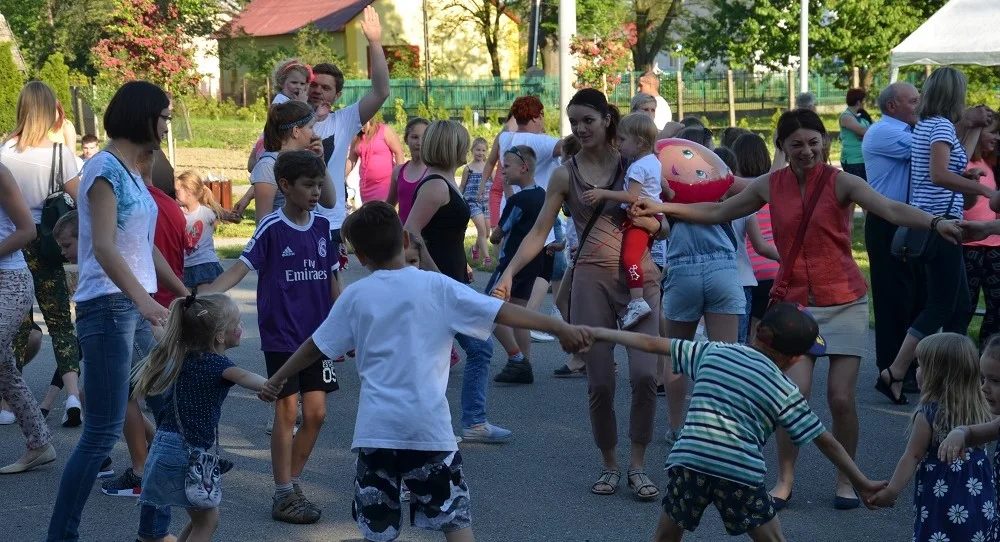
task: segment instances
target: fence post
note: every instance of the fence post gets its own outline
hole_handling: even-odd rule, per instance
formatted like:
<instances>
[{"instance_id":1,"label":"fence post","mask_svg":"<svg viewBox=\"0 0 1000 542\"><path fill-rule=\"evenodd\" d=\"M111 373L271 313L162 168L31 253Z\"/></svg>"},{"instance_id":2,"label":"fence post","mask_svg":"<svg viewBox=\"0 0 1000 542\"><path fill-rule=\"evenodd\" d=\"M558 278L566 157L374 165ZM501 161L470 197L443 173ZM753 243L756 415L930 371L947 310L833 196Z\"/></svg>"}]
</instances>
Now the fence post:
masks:
<instances>
[{"instance_id":1,"label":"fence post","mask_svg":"<svg viewBox=\"0 0 1000 542\"><path fill-rule=\"evenodd\" d=\"M634 71L630 62L629 67L628 77L629 81L629 97L630 99L634 97L636 92L636 86L634 80Z\"/></svg>"},{"instance_id":2,"label":"fence post","mask_svg":"<svg viewBox=\"0 0 1000 542\"><path fill-rule=\"evenodd\" d=\"M729 120L729 126L736 126L735 99L734 79L733 72L730 68L727 72L727 92L728 98Z\"/></svg>"},{"instance_id":3,"label":"fence post","mask_svg":"<svg viewBox=\"0 0 1000 542\"><path fill-rule=\"evenodd\" d=\"M247 106L247 79L244 73L242 84L243 82L242 89L242 106L245 107Z\"/></svg>"},{"instance_id":4,"label":"fence post","mask_svg":"<svg viewBox=\"0 0 1000 542\"><path fill-rule=\"evenodd\" d=\"M676 74L677 98L677 119L678 121L684 118L684 101L683 97L684 89L684 84L681 65L679 63Z\"/></svg>"},{"instance_id":5,"label":"fence post","mask_svg":"<svg viewBox=\"0 0 1000 542\"><path fill-rule=\"evenodd\" d=\"M792 111L795 107L795 98L794 73L792 70L787 70L788 99L788 109Z\"/></svg>"},{"instance_id":6,"label":"fence post","mask_svg":"<svg viewBox=\"0 0 1000 542\"><path fill-rule=\"evenodd\" d=\"M856 66L852 68L852 88L860 88L860 81L859 68Z\"/></svg>"}]
</instances>

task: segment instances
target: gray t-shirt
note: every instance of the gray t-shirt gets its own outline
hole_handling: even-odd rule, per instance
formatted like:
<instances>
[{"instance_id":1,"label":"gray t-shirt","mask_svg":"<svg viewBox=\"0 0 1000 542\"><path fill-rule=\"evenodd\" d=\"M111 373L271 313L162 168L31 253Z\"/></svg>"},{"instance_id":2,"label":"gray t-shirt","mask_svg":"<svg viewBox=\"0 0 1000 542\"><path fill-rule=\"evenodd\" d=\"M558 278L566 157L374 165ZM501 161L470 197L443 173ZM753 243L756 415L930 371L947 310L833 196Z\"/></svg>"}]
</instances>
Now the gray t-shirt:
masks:
<instances>
[{"instance_id":1,"label":"gray t-shirt","mask_svg":"<svg viewBox=\"0 0 1000 542\"><path fill-rule=\"evenodd\" d=\"M276 190L274 200L273 210L281 209L285 202L285 198L277 184L274 172L274 167L278 156L278 152L263 152L259 158L250 176L250 180L251 184L263 183L273 185Z\"/></svg>"}]
</instances>

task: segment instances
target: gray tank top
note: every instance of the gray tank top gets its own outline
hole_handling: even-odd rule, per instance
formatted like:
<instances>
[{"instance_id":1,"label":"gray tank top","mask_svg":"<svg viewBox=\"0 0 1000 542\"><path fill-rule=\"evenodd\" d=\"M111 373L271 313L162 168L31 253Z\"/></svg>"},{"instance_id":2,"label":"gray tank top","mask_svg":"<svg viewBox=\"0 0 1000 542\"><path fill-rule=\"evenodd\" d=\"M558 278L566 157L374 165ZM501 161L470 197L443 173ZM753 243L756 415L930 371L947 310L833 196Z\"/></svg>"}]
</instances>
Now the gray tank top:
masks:
<instances>
[{"instance_id":1,"label":"gray tank top","mask_svg":"<svg viewBox=\"0 0 1000 542\"><path fill-rule=\"evenodd\" d=\"M587 264L609 268L621 267L622 231L627 215L618 203L612 202L606 203L602 212L586 240L582 240L582 235L596 208L583 202L580 198L583 192L592 188L602 188L610 190L622 190L628 164L622 159L612 180L601 186L594 186L585 181L580 172L575 158L566 164L569 174L569 194L566 205L571 215L578 235L581 239L580 253L578 264ZM656 271L648 251L643 256L643 267L645 272Z\"/></svg>"}]
</instances>

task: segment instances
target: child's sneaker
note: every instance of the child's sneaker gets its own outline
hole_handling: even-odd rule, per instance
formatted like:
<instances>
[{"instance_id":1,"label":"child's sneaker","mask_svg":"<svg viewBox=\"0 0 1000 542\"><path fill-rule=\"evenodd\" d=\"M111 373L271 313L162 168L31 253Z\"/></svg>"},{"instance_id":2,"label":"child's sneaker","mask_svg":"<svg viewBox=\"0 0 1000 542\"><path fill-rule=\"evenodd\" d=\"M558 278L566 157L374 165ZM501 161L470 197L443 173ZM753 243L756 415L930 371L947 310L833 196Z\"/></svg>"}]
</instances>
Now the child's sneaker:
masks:
<instances>
[{"instance_id":1,"label":"child's sneaker","mask_svg":"<svg viewBox=\"0 0 1000 542\"><path fill-rule=\"evenodd\" d=\"M142 478L136 475L131 467L128 467L119 477L112 480L105 481L102 485L102 492L107 495L112 496L139 497L141 493Z\"/></svg>"},{"instance_id":2,"label":"child's sneaker","mask_svg":"<svg viewBox=\"0 0 1000 542\"><path fill-rule=\"evenodd\" d=\"M631 300L626 309L626 312L621 321L621 329L628 329L636 325L638 322L651 313L651 309L645 299L639 299Z\"/></svg>"},{"instance_id":3,"label":"child's sneaker","mask_svg":"<svg viewBox=\"0 0 1000 542\"><path fill-rule=\"evenodd\" d=\"M320 511L301 495L294 491L279 499L273 497L272 510L272 519L286 523L299 524L312 524L319 520L321 515Z\"/></svg>"},{"instance_id":4,"label":"child's sneaker","mask_svg":"<svg viewBox=\"0 0 1000 542\"><path fill-rule=\"evenodd\" d=\"M479 260L480 253L478 247L474 245L471 249L471 255L472 259L474 262Z\"/></svg>"},{"instance_id":5,"label":"child's sneaker","mask_svg":"<svg viewBox=\"0 0 1000 542\"><path fill-rule=\"evenodd\" d=\"M82 423L82 407L78 398L71 395L67 397L65 404L64 413L61 423L63 427L79 427Z\"/></svg>"},{"instance_id":6,"label":"child's sneaker","mask_svg":"<svg viewBox=\"0 0 1000 542\"><path fill-rule=\"evenodd\" d=\"M533 374L532 367L526 358L524 361L508 361L502 371L495 376L494 381L498 383L521 384L529 384L533 383Z\"/></svg>"},{"instance_id":7,"label":"child's sneaker","mask_svg":"<svg viewBox=\"0 0 1000 542\"><path fill-rule=\"evenodd\" d=\"M111 466L112 464L112 460L110 457L106 457L101 466L97 478L102 479L109 478L114 476L115 472Z\"/></svg>"},{"instance_id":8,"label":"child's sneaker","mask_svg":"<svg viewBox=\"0 0 1000 542\"><path fill-rule=\"evenodd\" d=\"M308 499L304 494L304 492L301 487L299 483L293 483L293 492L301 498L305 503L309 507L314 509L321 514L321 509L316 505L310 501Z\"/></svg>"},{"instance_id":9,"label":"child's sneaker","mask_svg":"<svg viewBox=\"0 0 1000 542\"><path fill-rule=\"evenodd\" d=\"M487 422L482 424L463 429L462 442L469 443L501 443L507 441L510 437L512 433L511 431L491 424Z\"/></svg>"}]
</instances>

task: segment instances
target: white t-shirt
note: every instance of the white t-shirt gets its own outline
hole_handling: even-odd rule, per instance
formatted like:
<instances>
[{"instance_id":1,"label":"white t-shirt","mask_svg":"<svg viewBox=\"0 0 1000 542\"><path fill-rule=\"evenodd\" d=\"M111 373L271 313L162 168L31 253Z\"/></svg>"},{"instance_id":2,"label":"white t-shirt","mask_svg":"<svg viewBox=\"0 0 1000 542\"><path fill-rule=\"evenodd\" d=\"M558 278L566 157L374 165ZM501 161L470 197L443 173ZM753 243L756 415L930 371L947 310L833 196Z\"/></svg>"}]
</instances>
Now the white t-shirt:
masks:
<instances>
[{"instance_id":1,"label":"white t-shirt","mask_svg":"<svg viewBox=\"0 0 1000 542\"><path fill-rule=\"evenodd\" d=\"M273 105L285 103L291 101L291 98L285 95L281 91L275 95L275 96L271 103Z\"/></svg>"},{"instance_id":2,"label":"white t-shirt","mask_svg":"<svg viewBox=\"0 0 1000 542\"><path fill-rule=\"evenodd\" d=\"M362 128L358 102L341 109L330 113L326 119L315 124L313 128L315 134L324 141L324 147L328 147L332 142L334 150L327 161L327 168L333 180L336 191L336 205L332 210L318 205L316 211L323 215L328 219L333 230L339 230L346 217L346 187L345 174L346 164L352 140Z\"/></svg>"},{"instance_id":3,"label":"white t-shirt","mask_svg":"<svg viewBox=\"0 0 1000 542\"><path fill-rule=\"evenodd\" d=\"M77 303L116 293L122 292L106 274L94 255L90 206L88 194L98 178L106 179L113 189L116 198L117 226L115 237L115 245L128 268L146 291L151 294L157 292L157 281L152 253L158 209L154 200L140 176L125 169L115 157L105 150L88 160L81 175L78 206L79 220L78 261L78 285L73 300Z\"/></svg>"},{"instance_id":4,"label":"white t-shirt","mask_svg":"<svg viewBox=\"0 0 1000 542\"><path fill-rule=\"evenodd\" d=\"M666 124L672 121L672 112L668 103L662 96L655 96L656 105L656 109L654 117L654 123L659 130L662 130Z\"/></svg>"},{"instance_id":5,"label":"white t-shirt","mask_svg":"<svg viewBox=\"0 0 1000 542\"><path fill-rule=\"evenodd\" d=\"M523 145L531 147L536 156L536 163L534 176L535 184L546 190L552 173L561 163L560 158L552 156L559 139L549 135L524 132L501 132L498 140L500 145L497 168L502 168L504 156L511 147ZM549 233L545 242L546 247L556 241L554 227ZM501 215L506 204L505 195L501 200L500 210ZM520 188L515 186L513 190L515 194Z\"/></svg>"},{"instance_id":6,"label":"white t-shirt","mask_svg":"<svg viewBox=\"0 0 1000 542\"><path fill-rule=\"evenodd\" d=\"M27 267L22 251L19 249L10 254L0 257L0 270L12 270L23 269ZM0 243L15 233L16 228L10 216L5 213L3 207L0 205Z\"/></svg>"},{"instance_id":7,"label":"white t-shirt","mask_svg":"<svg viewBox=\"0 0 1000 542\"><path fill-rule=\"evenodd\" d=\"M661 193L661 180L662 166L655 154L649 154L635 161L629 166L624 183L623 189L627 191L632 181L637 181L641 183L642 187L640 198L645 199L651 199L659 201ZM623 208L629 207L627 204L623 204Z\"/></svg>"},{"instance_id":8,"label":"white t-shirt","mask_svg":"<svg viewBox=\"0 0 1000 542\"><path fill-rule=\"evenodd\" d=\"M206 263L218 262L219 259L214 246L214 228L218 218L213 209L200 204L196 209L190 212L183 210L186 222L185 228L184 267L190 267Z\"/></svg>"},{"instance_id":9,"label":"white t-shirt","mask_svg":"<svg viewBox=\"0 0 1000 542\"><path fill-rule=\"evenodd\" d=\"M429 451L457 451L447 394L452 343L456 333L486 340L492 332L495 318L503 303L497 299L477 293L469 287L441 274L407 267L399 270L380 270L348 286L312 337L321 353L335 360L352 349L356 350L356 363L361 385L352 451L363 448L406 449Z\"/></svg>"},{"instance_id":10,"label":"white t-shirt","mask_svg":"<svg viewBox=\"0 0 1000 542\"><path fill-rule=\"evenodd\" d=\"M44 201L50 193L50 183L52 171L53 151L53 146L28 148L23 152L16 151L16 141L11 140L4 143L0 150L0 162L9 169L22 193L36 224L41 224L41 214ZM80 171L76 157L72 150L63 145L63 183L78 176Z\"/></svg>"},{"instance_id":11,"label":"white t-shirt","mask_svg":"<svg viewBox=\"0 0 1000 542\"><path fill-rule=\"evenodd\" d=\"M747 224L750 217L742 217L732 221L732 225L738 245L736 251L737 273L742 287L756 286L758 283L754 274L747 248Z\"/></svg>"}]
</instances>

